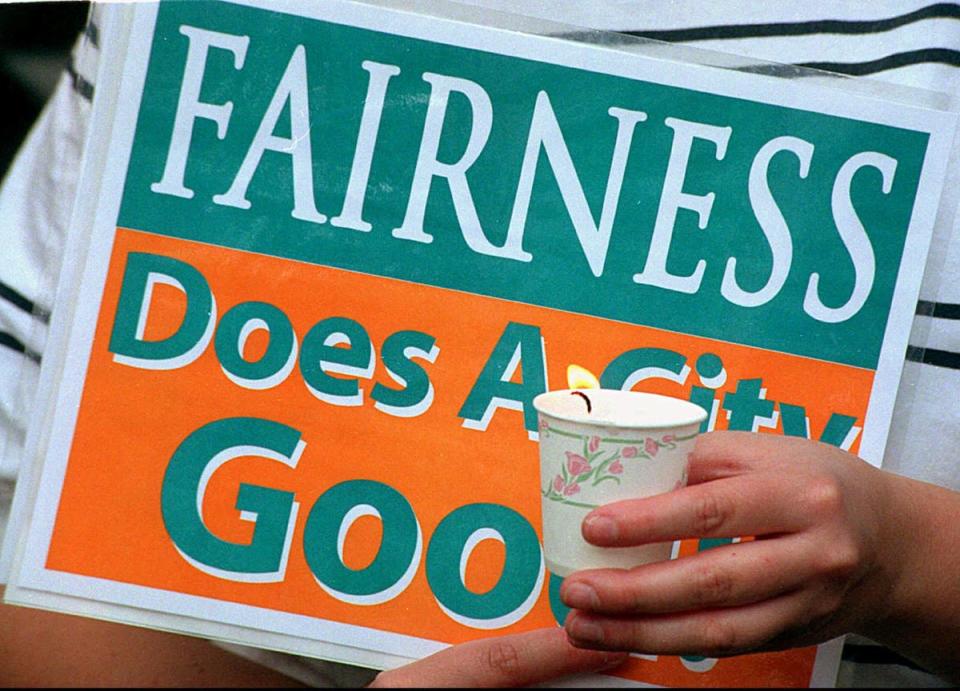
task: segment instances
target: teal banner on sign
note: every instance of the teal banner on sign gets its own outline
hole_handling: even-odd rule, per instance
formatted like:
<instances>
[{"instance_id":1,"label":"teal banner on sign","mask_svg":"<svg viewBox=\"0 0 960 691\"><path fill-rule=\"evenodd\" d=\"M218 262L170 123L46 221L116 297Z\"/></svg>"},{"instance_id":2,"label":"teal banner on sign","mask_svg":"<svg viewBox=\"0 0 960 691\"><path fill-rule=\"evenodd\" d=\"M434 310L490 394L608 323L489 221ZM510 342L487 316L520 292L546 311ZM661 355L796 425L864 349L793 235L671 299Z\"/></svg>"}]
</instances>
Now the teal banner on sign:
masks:
<instances>
[{"instance_id":1,"label":"teal banner on sign","mask_svg":"<svg viewBox=\"0 0 960 691\"><path fill-rule=\"evenodd\" d=\"M875 369L928 142L927 133L347 26L241 6L220 13L210 2L161 3L119 221L121 225L193 240L756 346Z\"/></svg>"}]
</instances>

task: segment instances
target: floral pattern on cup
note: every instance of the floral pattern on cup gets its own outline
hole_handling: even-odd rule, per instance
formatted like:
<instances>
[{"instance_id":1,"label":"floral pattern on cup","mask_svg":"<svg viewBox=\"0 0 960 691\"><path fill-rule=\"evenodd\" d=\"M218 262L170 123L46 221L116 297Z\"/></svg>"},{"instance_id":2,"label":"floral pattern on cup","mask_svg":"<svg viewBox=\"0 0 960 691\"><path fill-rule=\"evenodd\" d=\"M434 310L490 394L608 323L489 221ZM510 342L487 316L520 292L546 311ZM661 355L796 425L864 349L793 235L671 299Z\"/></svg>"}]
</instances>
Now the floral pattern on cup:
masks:
<instances>
[{"instance_id":1,"label":"floral pattern on cup","mask_svg":"<svg viewBox=\"0 0 960 691\"><path fill-rule=\"evenodd\" d=\"M564 451L565 457L559 461L559 471L541 494L547 499L564 503L586 506L575 500L584 486L593 487L605 482L620 484L621 476L625 470L624 461L628 464L642 460L653 460L661 448L676 449L678 439L672 433L659 438L647 437L642 440L621 441L601 438L595 435L579 436L582 442L582 453ZM547 424L541 420L540 433L547 433L551 431ZM603 442L613 442L605 446Z\"/></svg>"}]
</instances>

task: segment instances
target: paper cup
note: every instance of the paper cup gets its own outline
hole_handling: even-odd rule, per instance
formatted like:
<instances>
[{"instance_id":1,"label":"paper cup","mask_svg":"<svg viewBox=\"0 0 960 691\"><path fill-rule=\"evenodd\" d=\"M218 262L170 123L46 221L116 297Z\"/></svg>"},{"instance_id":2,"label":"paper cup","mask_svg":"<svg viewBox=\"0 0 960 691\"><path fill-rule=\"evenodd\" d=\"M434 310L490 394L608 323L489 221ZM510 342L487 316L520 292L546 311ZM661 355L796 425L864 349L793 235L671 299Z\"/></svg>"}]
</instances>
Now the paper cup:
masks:
<instances>
[{"instance_id":1,"label":"paper cup","mask_svg":"<svg viewBox=\"0 0 960 691\"><path fill-rule=\"evenodd\" d=\"M564 577L577 570L592 568L625 568L670 558L672 542L625 548L602 548L586 543L581 534L581 523L589 512L602 505L626 499L647 497L679 488L686 485L688 460L701 424L708 414L704 409L686 400L641 392L604 389L553 390L538 396L532 401L538 413L544 555L546 566L556 575Z\"/></svg>"}]
</instances>

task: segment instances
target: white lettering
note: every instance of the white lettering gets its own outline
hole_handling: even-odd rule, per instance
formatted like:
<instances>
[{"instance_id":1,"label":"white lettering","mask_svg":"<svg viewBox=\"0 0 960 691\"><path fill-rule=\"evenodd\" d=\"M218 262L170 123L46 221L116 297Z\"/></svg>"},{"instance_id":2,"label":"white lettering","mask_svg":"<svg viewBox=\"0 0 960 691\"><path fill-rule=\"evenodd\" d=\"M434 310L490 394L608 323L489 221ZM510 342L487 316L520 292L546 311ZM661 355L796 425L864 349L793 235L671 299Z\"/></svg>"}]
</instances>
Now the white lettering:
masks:
<instances>
[{"instance_id":1,"label":"white lettering","mask_svg":"<svg viewBox=\"0 0 960 691\"><path fill-rule=\"evenodd\" d=\"M199 99L209 48L213 47L231 51L234 55L234 66L238 71L242 68L250 39L246 36L238 36L181 25L180 32L188 38L188 49L171 139L164 170L161 180L151 185L152 192L192 199L195 192L184 185L185 171L193 132L194 120L201 118L213 121L217 126L217 137L222 141L225 137L233 106L231 101L221 104L202 103Z\"/></svg>"},{"instance_id":2,"label":"white lettering","mask_svg":"<svg viewBox=\"0 0 960 691\"><path fill-rule=\"evenodd\" d=\"M855 283L850 297L844 305L834 308L824 305L819 296L819 286L820 274L811 273L803 303L804 311L817 320L828 323L838 323L851 318L863 307L872 288L875 274L875 256L868 235L853 206L850 194L851 183L854 176L861 168L869 166L878 169L882 176L882 190L885 195L890 193L897 164L896 160L877 152L863 152L853 156L843 164L834 182L831 200L831 206L838 233L853 263L855 274Z\"/></svg>"},{"instance_id":3,"label":"white lettering","mask_svg":"<svg viewBox=\"0 0 960 691\"><path fill-rule=\"evenodd\" d=\"M651 285L679 292L692 294L698 292L706 266L706 260L699 260L693 274L686 276L673 275L667 272L666 265L678 210L682 208L694 211L698 216L698 227L702 230L706 228L715 196L713 192L703 195L693 195L682 192L693 141L696 137L710 141L716 145L716 157L718 161L723 159L732 128L715 126L673 118L665 118L665 124L675 131L650 248L643 272L634 275L633 280L638 283Z\"/></svg>"},{"instance_id":4,"label":"white lettering","mask_svg":"<svg viewBox=\"0 0 960 691\"><path fill-rule=\"evenodd\" d=\"M370 75L350 176L341 213L330 220L331 225L365 232L369 232L372 228L371 224L362 219L362 214L375 146L381 122L387 87L390 79L401 72L399 67L364 60L362 66Z\"/></svg>"},{"instance_id":5,"label":"white lettering","mask_svg":"<svg viewBox=\"0 0 960 691\"><path fill-rule=\"evenodd\" d=\"M520 246L529 208L535 174L538 164L541 148L545 151L591 271L598 277L602 275L614 219L618 204L629 152L636 123L647 120L646 113L613 107L607 110L619 123L599 224L595 223L548 95L542 90L538 95L527 142L507 237L506 245L521 251Z\"/></svg>"},{"instance_id":6,"label":"white lettering","mask_svg":"<svg viewBox=\"0 0 960 691\"><path fill-rule=\"evenodd\" d=\"M268 150L291 155L294 187L294 208L290 216L298 219L319 223L326 222L326 216L318 212L315 206L305 50L300 44L294 51L231 187L225 194L213 196L213 201L218 204L249 210L251 203L246 197L247 190L264 154ZM280 116L289 101L291 137L280 137L273 134Z\"/></svg>"},{"instance_id":7,"label":"white lettering","mask_svg":"<svg viewBox=\"0 0 960 691\"><path fill-rule=\"evenodd\" d=\"M811 143L795 137L783 136L768 141L757 153L751 166L748 182L748 193L754 214L766 238L772 253L772 267L767 283L755 292L743 290L736 281L737 258L732 257L728 259L721 286L721 294L732 303L746 307L756 307L767 303L777 295L787 280L792 262L792 241L789 228L770 190L767 177L770 161L779 151L792 151L800 161L799 178L807 178L814 147Z\"/></svg>"},{"instance_id":8,"label":"white lettering","mask_svg":"<svg viewBox=\"0 0 960 691\"><path fill-rule=\"evenodd\" d=\"M492 125L492 107L488 94L475 82L464 79L424 72L423 79L431 84L432 89L425 121L425 125L404 221L400 227L393 230L394 237L430 244L434 238L423 229L425 211L433 177L447 178L460 228L467 245L478 253L527 261L531 258L524 252L521 257L511 246L497 247L486 238L480 223L466 176L466 172L478 158L488 139ZM470 102L473 119L465 152L457 162L450 164L438 162L437 156L450 93L454 91L463 94Z\"/></svg>"}]
</instances>

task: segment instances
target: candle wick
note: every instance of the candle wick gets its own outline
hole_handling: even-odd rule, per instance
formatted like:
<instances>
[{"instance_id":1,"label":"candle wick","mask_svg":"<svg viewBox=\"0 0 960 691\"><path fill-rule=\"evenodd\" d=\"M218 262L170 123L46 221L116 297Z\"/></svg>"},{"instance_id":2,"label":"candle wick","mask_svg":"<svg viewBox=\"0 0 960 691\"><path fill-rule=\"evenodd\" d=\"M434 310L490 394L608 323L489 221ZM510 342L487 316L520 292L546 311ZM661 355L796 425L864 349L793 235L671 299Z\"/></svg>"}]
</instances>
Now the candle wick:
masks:
<instances>
[{"instance_id":1,"label":"candle wick","mask_svg":"<svg viewBox=\"0 0 960 691\"><path fill-rule=\"evenodd\" d=\"M588 396L581 391L577 390L570 392L574 395L577 395L581 397L585 400L587 408L587 412L590 413L592 412L592 405L590 400Z\"/></svg>"}]
</instances>

